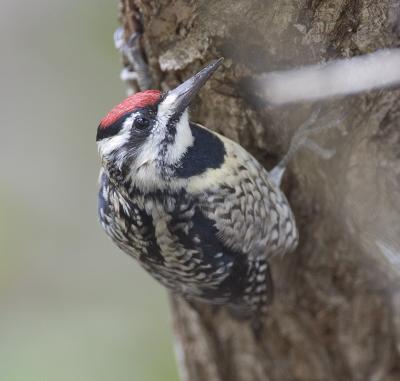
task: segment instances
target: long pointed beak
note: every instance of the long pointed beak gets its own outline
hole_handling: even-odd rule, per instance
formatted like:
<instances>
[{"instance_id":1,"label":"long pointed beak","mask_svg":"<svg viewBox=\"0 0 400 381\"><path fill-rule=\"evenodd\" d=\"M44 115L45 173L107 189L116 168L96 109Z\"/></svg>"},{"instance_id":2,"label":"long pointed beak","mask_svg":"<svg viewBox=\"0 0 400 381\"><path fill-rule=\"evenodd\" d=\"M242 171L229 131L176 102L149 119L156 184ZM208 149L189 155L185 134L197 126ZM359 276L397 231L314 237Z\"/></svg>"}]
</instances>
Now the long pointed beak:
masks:
<instances>
[{"instance_id":1,"label":"long pointed beak","mask_svg":"<svg viewBox=\"0 0 400 381\"><path fill-rule=\"evenodd\" d=\"M223 58L219 58L218 60L214 60L196 74L187 80L176 88L168 92L164 101L169 104L169 108L178 114L184 111L202 87L223 62Z\"/></svg>"}]
</instances>

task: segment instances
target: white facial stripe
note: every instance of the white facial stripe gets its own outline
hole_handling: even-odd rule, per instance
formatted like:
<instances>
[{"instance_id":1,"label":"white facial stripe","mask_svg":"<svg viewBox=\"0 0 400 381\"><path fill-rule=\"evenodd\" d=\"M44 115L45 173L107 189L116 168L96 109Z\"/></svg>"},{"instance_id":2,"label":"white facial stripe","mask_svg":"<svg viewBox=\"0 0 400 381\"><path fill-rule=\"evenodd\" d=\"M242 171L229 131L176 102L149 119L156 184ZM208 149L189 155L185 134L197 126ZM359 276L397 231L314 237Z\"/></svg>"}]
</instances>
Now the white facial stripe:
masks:
<instances>
[{"instance_id":1,"label":"white facial stripe","mask_svg":"<svg viewBox=\"0 0 400 381\"><path fill-rule=\"evenodd\" d=\"M116 135L108 137L103 139L98 142L98 148L99 152L103 157L111 154L112 152L117 150L125 144L129 139L129 131L132 125L133 120L136 114L133 115L126 119L120 131Z\"/></svg>"},{"instance_id":2,"label":"white facial stripe","mask_svg":"<svg viewBox=\"0 0 400 381\"><path fill-rule=\"evenodd\" d=\"M161 145L162 140L164 136L164 132L165 128L156 124L145 142L140 148L140 152L138 154L135 165L136 168L139 168L146 164L150 162L154 162L159 156L159 152Z\"/></svg>"},{"instance_id":3,"label":"white facial stripe","mask_svg":"<svg viewBox=\"0 0 400 381\"><path fill-rule=\"evenodd\" d=\"M161 116L166 116L168 117L172 115L174 107L171 107L175 104L176 100L176 95L170 94L166 96L166 97L158 106L158 115Z\"/></svg>"},{"instance_id":4,"label":"white facial stripe","mask_svg":"<svg viewBox=\"0 0 400 381\"><path fill-rule=\"evenodd\" d=\"M192 135L189 123L188 111L185 110L176 126L176 133L174 143L169 146L165 159L168 164L173 164L180 160L183 155L189 147L193 145L194 139Z\"/></svg>"},{"instance_id":5,"label":"white facial stripe","mask_svg":"<svg viewBox=\"0 0 400 381\"><path fill-rule=\"evenodd\" d=\"M168 164L173 164L179 161L188 148L193 145L194 140L190 129L189 122L188 112L189 111L185 110L176 126L176 134L174 138L174 142L168 148L165 159ZM168 121L173 114L174 107L173 107L176 102L176 95L170 94L165 99L158 107L158 113L160 122L163 124L164 133L162 134L165 136L166 131L165 131Z\"/></svg>"}]
</instances>

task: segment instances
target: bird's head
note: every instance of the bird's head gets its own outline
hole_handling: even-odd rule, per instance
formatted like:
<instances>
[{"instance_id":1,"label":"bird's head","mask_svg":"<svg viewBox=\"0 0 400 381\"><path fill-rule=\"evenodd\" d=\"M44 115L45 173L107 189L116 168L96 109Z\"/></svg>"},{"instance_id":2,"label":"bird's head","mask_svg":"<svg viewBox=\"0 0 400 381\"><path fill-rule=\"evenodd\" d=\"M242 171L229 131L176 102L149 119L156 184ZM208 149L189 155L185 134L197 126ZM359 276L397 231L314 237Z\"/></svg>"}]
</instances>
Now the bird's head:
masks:
<instances>
[{"instance_id":1,"label":"bird's head","mask_svg":"<svg viewBox=\"0 0 400 381\"><path fill-rule=\"evenodd\" d=\"M164 93L157 90L149 90L132 95L116 106L102 119L98 128L96 138L99 152L103 166L109 174L123 180L128 179L138 184L147 185L158 182L173 175L174 168L178 167L180 161L194 142L190 127L187 108L195 96L222 62L222 58L212 62L196 74L174 89Z\"/></svg>"}]
</instances>

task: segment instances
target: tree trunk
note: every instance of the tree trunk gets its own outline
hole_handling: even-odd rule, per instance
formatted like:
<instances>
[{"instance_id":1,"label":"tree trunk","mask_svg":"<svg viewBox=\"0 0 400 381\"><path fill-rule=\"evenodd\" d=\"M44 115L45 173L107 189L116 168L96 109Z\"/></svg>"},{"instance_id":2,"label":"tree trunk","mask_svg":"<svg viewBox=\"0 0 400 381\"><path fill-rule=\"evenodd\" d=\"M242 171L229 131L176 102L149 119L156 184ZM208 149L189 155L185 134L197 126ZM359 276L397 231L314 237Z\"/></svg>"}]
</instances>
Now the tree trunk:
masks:
<instances>
[{"instance_id":1,"label":"tree trunk","mask_svg":"<svg viewBox=\"0 0 400 381\"><path fill-rule=\"evenodd\" d=\"M336 149L335 157L325 161L308 151L301 151L291 163L284 181L284 189L294 210L300 231L300 245L295 252L282 258L273 258L271 265L275 286L275 298L263 320L263 332L257 340L248 323L234 320L224 308L217 309L203 304L189 305L178 297L171 296L177 356L182 379L187 381L324 380L400 380L400 197L400 90L393 88L322 101L318 126L336 118L345 117L340 128L319 133L315 137L322 146ZM254 95L249 84L257 74L369 53L379 49L400 46L400 9L398 0L121 0L121 19L127 35L138 28L140 18L144 28L143 44L156 85L162 89L168 89L190 76L210 60L221 56L225 57L224 65L207 84L191 109L191 119L238 141L270 170L288 148L291 136L301 122L309 117L313 102L280 106L268 105Z\"/></svg>"}]
</instances>

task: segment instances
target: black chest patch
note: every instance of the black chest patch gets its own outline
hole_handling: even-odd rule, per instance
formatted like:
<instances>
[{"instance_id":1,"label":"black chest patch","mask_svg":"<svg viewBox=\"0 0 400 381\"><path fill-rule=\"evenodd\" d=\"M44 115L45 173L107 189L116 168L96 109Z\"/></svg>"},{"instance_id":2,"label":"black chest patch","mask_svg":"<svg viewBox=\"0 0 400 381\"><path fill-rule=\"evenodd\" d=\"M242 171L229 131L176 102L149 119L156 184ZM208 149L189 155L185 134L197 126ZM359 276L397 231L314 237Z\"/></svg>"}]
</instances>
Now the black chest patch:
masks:
<instances>
[{"instance_id":1,"label":"black chest patch","mask_svg":"<svg viewBox=\"0 0 400 381\"><path fill-rule=\"evenodd\" d=\"M195 124L191 123L190 126L192 134L194 138L194 143L188 150L182 159L179 167L175 169L176 176L182 178L189 178L189 177L201 174L210 168L213 169L219 168L223 164L226 151L222 142L218 137L205 129L200 127Z\"/></svg>"}]
</instances>

